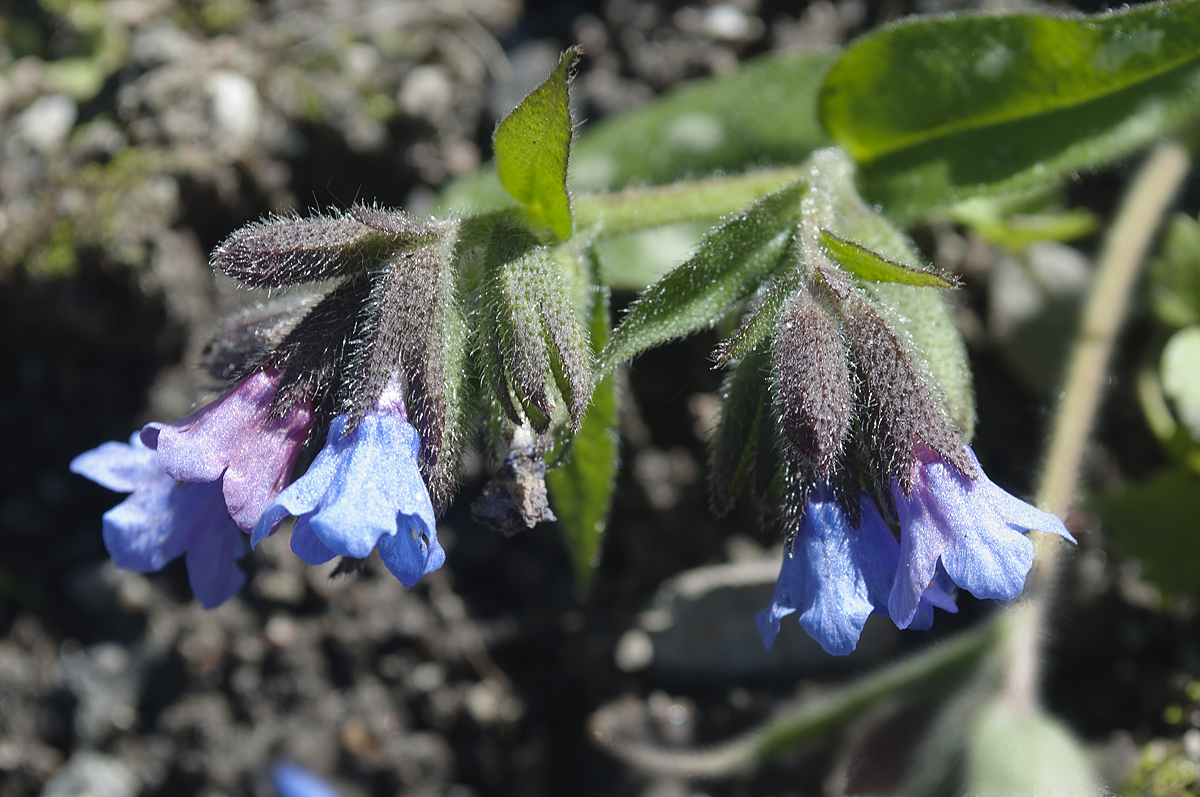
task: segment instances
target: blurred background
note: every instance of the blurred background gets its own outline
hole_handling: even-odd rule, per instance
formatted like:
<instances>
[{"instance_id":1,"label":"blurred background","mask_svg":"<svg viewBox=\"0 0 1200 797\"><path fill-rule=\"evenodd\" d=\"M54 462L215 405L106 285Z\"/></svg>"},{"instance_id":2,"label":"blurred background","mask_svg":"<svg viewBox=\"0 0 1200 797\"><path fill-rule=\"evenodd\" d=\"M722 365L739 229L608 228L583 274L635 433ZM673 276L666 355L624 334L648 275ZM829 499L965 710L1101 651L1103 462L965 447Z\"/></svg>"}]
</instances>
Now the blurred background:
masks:
<instances>
[{"instance_id":1,"label":"blurred background","mask_svg":"<svg viewBox=\"0 0 1200 797\"><path fill-rule=\"evenodd\" d=\"M279 534L245 559L248 587L220 609L205 612L191 598L181 560L152 576L115 570L102 547L99 516L121 498L67 472L70 458L107 440L123 440L147 421L180 417L217 389L196 363L219 317L259 297L211 274L206 253L238 226L267 214L344 208L356 201L428 212L440 187L488 162L494 123L545 77L567 45L584 46L572 98L582 126L642 105L683 81L725 74L762 52L833 45L908 13L1027 7L934 0L733 0L722 2L435 0L10 0L0 8L0 719L0 796L271 795L270 764L295 760L330 780L343 795L747 795L886 794L930 709L927 699L875 712L824 742L800 749L748 776L700 782L633 771L591 742L595 728L634 742L678 748L716 742L995 610L968 597L930 633L902 633L873 619L856 654L832 660L789 621L773 652L762 651L752 615L768 601L780 561L775 533L746 510L718 522L708 513L703 470L721 377L707 357L716 339L702 336L649 353L627 373L618 492L590 596L577 596L567 550L554 523L506 539L472 520L467 507L488 476L482 456L470 460L460 496L439 530L448 566L406 591L375 561L355 576L302 565ZM1166 469L1171 451L1138 389L1139 375L1162 348L1167 322L1144 301L1124 335L1085 477L1091 493L1069 522L1081 542L1065 571L1046 673L1045 700L1093 750L1111 789L1132 794L1195 795L1200 749L1200 641L1194 474ZM975 448L993 480L1019 495L1030 494L1065 351L1099 238L1086 224L1076 242L1007 249L949 221L914 232L928 258L965 279L954 299L976 370L980 417ZM1129 173L1124 165L1073 182L1064 198L1103 223ZM1193 180L1181 205L1194 220L1200 196Z\"/></svg>"}]
</instances>

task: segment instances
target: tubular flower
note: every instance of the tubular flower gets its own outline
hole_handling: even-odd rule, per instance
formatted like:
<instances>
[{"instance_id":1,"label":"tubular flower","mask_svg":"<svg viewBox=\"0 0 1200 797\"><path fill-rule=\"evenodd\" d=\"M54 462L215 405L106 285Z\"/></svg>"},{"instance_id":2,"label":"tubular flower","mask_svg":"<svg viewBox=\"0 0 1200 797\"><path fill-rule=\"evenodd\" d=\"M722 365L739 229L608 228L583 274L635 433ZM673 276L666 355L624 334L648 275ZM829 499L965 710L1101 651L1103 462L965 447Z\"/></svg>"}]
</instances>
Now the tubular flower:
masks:
<instances>
[{"instance_id":1,"label":"tubular flower","mask_svg":"<svg viewBox=\"0 0 1200 797\"><path fill-rule=\"evenodd\" d=\"M413 586L422 576L442 566L446 556L437 541L433 506L426 486L418 470L419 436L408 420L405 404L398 388L390 385L370 412L352 427L349 415L338 415L332 422L325 447L319 453L306 473L284 490L268 505L252 536L252 545L267 537L287 514L298 517L291 538L292 551L308 564L320 564L338 555L365 559L376 546L387 568L406 586Z\"/></svg>"},{"instance_id":2,"label":"tubular flower","mask_svg":"<svg viewBox=\"0 0 1200 797\"><path fill-rule=\"evenodd\" d=\"M142 443L139 434L133 434L129 443L109 442L76 457L70 464L70 470L114 491L133 493L124 501L103 515L103 542L117 567L143 573L158 571L175 558L184 555L189 581L194 595L205 608L216 608L238 591L246 579L236 562L245 555L242 534L226 510L220 479L198 483L178 482L164 471L155 452Z\"/></svg>"},{"instance_id":3,"label":"tubular flower","mask_svg":"<svg viewBox=\"0 0 1200 797\"><path fill-rule=\"evenodd\" d=\"M283 375L282 368L251 372L220 398L185 418L169 423L150 423L142 430L141 440L149 449L156 450L163 470L173 479L185 482L220 482L228 512L240 528L248 532L255 528L265 508L286 485L311 427L311 413L307 404L295 405L280 417L272 416L272 403Z\"/></svg>"},{"instance_id":4,"label":"tubular flower","mask_svg":"<svg viewBox=\"0 0 1200 797\"><path fill-rule=\"evenodd\" d=\"M1019 596L1033 561L1033 544L1024 534L1033 529L1056 534L1075 542L1060 519L1023 502L989 481L968 445L962 448L979 475L972 479L928 446L920 443L914 447L914 459L908 493L894 480L890 488L900 521L900 565L888 601L889 613L900 628L909 627L917 613L919 599L941 565L952 581L979 598L1009 600Z\"/></svg>"},{"instance_id":5,"label":"tubular flower","mask_svg":"<svg viewBox=\"0 0 1200 797\"><path fill-rule=\"evenodd\" d=\"M856 529L828 484L820 483L811 490L794 544L785 556L770 606L758 613L755 623L766 647L771 648L783 617L801 610L799 621L807 633L832 655L846 655L854 650L869 615L886 612L900 555L900 547L869 495L860 494L861 521ZM923 610L920 620L932 622L932 605L954 612L958 610L951 596L935 582L918 599Z\"/></svg>"}]
</instances>

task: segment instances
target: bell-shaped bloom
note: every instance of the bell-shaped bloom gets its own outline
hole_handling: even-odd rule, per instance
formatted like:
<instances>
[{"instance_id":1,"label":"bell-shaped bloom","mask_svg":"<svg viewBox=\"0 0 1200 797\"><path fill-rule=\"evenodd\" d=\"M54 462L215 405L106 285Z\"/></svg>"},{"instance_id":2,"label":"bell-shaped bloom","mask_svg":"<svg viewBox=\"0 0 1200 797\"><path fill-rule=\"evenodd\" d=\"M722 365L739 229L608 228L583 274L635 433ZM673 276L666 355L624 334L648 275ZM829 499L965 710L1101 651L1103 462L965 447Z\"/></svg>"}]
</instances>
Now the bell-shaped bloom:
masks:
<instances>
[{"instance_id":1,"label":"bell-shaped bloom","mask_svg":"<svg viewBox=\"0 0 1200 797\"><path fill-rule=\"evenodd\" d=\"M283 375L281 368L255 372L245 377L223 396L189 416L170 423L150 423L143 429L141 438L147 447L157 451L162 468L173 479L185 482L222 482L225 501L229 514L240 528L248 532L255 528L265 508L286 485L308 434L312 420L309 405L298 405L277 417L272 415L271 406Z\"/></svg>"},{"instance_id":2,"label":"bell-shaped bloom","mask_svg":"<svg viewBox=\"0 0 1200 797\"><path fill-rule=\"evenodd\" d=\"M243 534L227 512L220 481L194 483L178 482L164 472L156 453L144 445L136 432L128 443L108 442L73 459L70 470L114 491L133 493L124 501L103 515L103 540L116 567L144 573L158 571L175 558L184 555L189 581L194 595L205 608L215 608L241 589L246 578L235 562L244 556Z\"/></svg>"},{"instance_id":3,"label":"bell-shaped bloom","mask_svg":"<svg viewBox=\"0 0 1200 797\"><path fill-rule=\"evenodd\" d=\"M800 610L799 623L831 655L846 655L854 650L868 617L875 612L886 613L901 548L870 497L865 492L860 496L861 522L856 529L827 483L815 485L805 506L800 529L784 560L770 606L757 614L756 624L764 643L769 649L780 629L780 619ZM926 601L919 601L923 610L921 619L931 623L933 604L952 612L957 611L952 597L937 584L932 584Z\"/></svg>"},{"instance_id":4,"label":"bell-shaped bloom","mask_svg":"<svg viewBox=\"0 0 1200 797\"><path fill-rule=\"evenodd\" d=\"M939 564L954 583L979 598L1010 600L1020 595L1033 561L1034 549L1025 532L1035 529L1060 535L1075 543L1060 518L1036 508L1001 489L986 477L969 447L964 449L980 475L972 479L924 444L917 443L909 493L893 482L891 489L901 528L899 566L888 602L889 613L900 628L910 627L917 615L920 596L935 577Z\"/></svg>"},{"instance_id":5,"label":"bell-shaped bloom","mask_svg":"<svg viewBox=\"0 0 1200 797\"><path fill-rule=\"evenodd\" d=\"M429 493L418 469L419 436L408 420L400 390L393 386L385 390L374 410L351 428L349 416L343 414L333 419L326 444L305 474L280 493L266 509L253 534L252 545L266 538L287 514L297 516L290 543L295 554L309 564L320 564L338 555L365 559L376 546L385 565L407 587L442 565L446 556L437 541L434 513Z\"/></svg>"}]
</instances>

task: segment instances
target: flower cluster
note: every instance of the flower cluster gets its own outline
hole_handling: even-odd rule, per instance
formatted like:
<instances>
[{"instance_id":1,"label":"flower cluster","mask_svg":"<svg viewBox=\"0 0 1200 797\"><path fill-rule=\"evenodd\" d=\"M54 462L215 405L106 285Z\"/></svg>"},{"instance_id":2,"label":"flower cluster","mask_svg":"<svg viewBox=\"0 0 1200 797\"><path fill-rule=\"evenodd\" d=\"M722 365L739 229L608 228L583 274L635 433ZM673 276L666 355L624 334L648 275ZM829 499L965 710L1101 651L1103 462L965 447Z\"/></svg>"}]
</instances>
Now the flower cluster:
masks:
<instances>
[{"instance_id":1,"label":"flower cluster","mask_svg":"<svg viewBox=\"0 0 1200 797\"><path fill-rule=\"evenodd\" d=\"M980 598L1009 600L1019 596L1033 561L1033 545L1025 533L1035 529L1073 540L1061 520L1010 495L990 481L954 426L937 391L912 354L909 342L891 325L868 295L832 264L818 262L782 312L775 337L772 391L778 418L784 488L782 514L788 548L771 603L756 619L764 644L771 647L784 616L798 612L800 624L829 654L844 655L853 651L869 615L887 614L899 628L929 628L934 607L955 613L954 585Z\"/></svg>"},{"instance_id":2,"label":"flower cluster","mask_svg":"<svg viewBox=\"0 0 1200 797\"><path fill-rule=\"evenodd\" d=\"M355 208L356 215L300 221L283 219L245 228L217 249L213 265L248 285L271 287L328 279L334 286L318 301L283 302L247 312L226 324L209 347L209 370L219 376L233 375L232 386L218 399L189 416L170 423L150 423L126 443L108 442L73 459L71 470L113 490L132 494L103 517L103 541L117 566L141 572L156 571L183 554L194 595L206 607L218 606L238 591L246 579L236 562L243 557L246 534L253 545L275 532L287 515L297 517L290 546L303 561L318 565L340 555L362 560L377 548L385 565L407 587L445 563L436 533L434 490L443 500L448 488L447 468L437 458L453 447L446 431L445 389L428 357L412 354L437 326L437 300L430 300L420 313L396 313L397 293L413 279L424 278L426 294L440 285L446 231L418 226L405 215ZM302 477L291 480L302 451L323 438L325 442ZM409 419L412 404L419 404L419 419Z\"/></svg>"}]
</instances>

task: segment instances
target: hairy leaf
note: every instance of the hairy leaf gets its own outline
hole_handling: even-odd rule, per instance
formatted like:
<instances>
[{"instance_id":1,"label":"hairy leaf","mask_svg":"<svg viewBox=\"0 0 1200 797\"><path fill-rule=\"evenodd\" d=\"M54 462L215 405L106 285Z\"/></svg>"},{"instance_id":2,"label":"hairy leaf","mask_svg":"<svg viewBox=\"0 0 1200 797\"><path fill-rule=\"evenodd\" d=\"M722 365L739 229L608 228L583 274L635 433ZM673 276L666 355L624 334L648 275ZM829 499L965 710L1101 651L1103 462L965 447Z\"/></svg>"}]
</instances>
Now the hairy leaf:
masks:
<instances>
[{"instance_id":1,"label":"hairy leaf","mask_svg":"<svg viewBox=\"0 0 1200 797\"><path fill-rule=\"evenodd\" d=\"M549 228L561 239L570 238L572 231L571 209L566 186L567 166L572 134L569 101L570 71L578 57L579 49L573 47L566 51L548 78L498 124L493 136L493 146L499 180L506 190L525 206L533 221Z\"/></svg>"},{"instance_id":2,"label":"hairy leaf","mask_svg":"<svg viewBox=\"0 0 1200 797\"><path fill-rule=\"evenodd\" d=\"M820 93L820 116L828 132L861 163L866 195L893 217L912 218L978 194L998 194L1049 183L1129 154L1194 117L1200 108L1200 0L1178 0L1080 19L1029 13L916 19L888 26L851 44L830 72Z\"/></svg>"},{"instance_id":3,"label":"hairy leaf","mask_svg":"<svg viewBox=\"0 0 1200 797\"><path fill-rule=\"evenodd\" d=\"M895 283L919 286L947 288L953 287L954 283L942 276L932 272L921 270L889 260L869 249L852 241L839 237L826 230L820 230L820 240L822 245L834 261L844 269L867 281Z\"/></svg>"},{"instance_id":4,"label":"hairy leaf","mask_svg":"<svg viewBox=\"0 0 1200 797\"><path fill-rule=\"evenodd\" d=\"M610 374L596 386L589 406L562 464L545 475L553 506L567 539L575 569L577 590L582 597L590 586L613 494L618 461L618 448L616 378ZM590 325L593 350L598 353L606 343L609 332L609 303L607 291L602 289L596 294Z\"/></svg>"},{"instance_id":5,"label":"hairy leaf","mask_svg":"<svg viewBox=\"0 0 1200 797\"><path fill-rule=\"evenodd\" d=\"M601 357L601 373L607 373L644 350L712 325L736 302L749 296L778 265L790 241L800 201L807 187L805 183L797 182L763 198L710 233L693 256L649 288L632 307L616 331Z\"/></svg>"}]
</instances>

